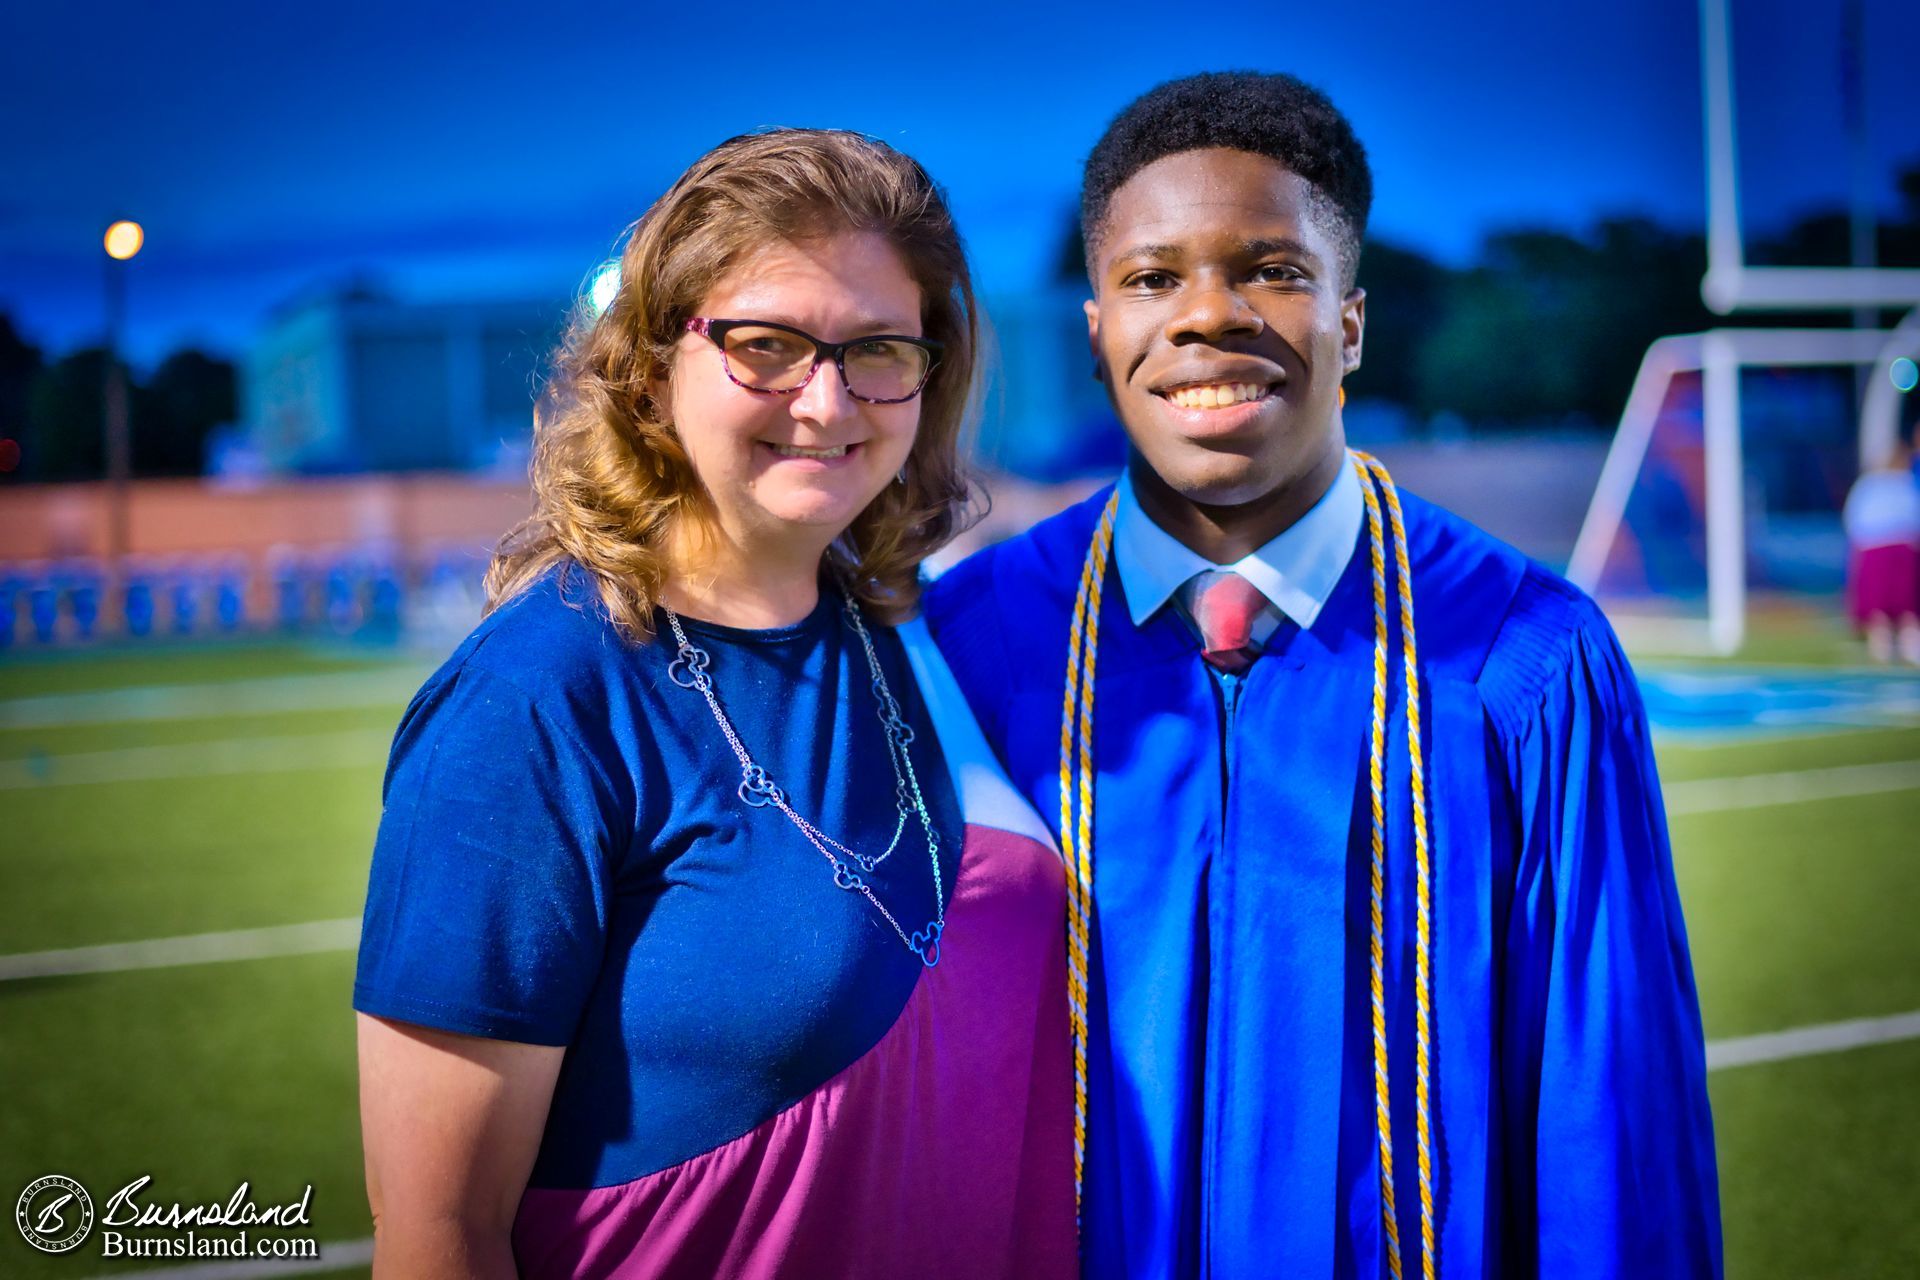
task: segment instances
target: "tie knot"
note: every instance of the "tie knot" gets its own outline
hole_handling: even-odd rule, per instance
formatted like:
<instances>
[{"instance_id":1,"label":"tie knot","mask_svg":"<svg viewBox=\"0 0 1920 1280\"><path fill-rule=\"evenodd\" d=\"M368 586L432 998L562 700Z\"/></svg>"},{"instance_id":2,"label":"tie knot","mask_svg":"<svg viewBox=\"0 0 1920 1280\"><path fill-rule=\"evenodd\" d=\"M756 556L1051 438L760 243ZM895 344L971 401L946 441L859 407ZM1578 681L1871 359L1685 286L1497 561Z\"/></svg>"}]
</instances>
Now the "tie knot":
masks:
<instances>
[{"instance_id":1,"label":"tie knot","mask_svg":"<svg viewBox=\"0 0 1920 1280\"><path fill-rule=\"evenodd\" d=\"M1249 580L1232 571L1214 570L1199 574L1191 605L1194 620L1201 633L1204 659L1217 668L1234 674L1244 671L1258 654L1252 644L1252 624L1270 602Z\"/></svg>"}]
</instances>

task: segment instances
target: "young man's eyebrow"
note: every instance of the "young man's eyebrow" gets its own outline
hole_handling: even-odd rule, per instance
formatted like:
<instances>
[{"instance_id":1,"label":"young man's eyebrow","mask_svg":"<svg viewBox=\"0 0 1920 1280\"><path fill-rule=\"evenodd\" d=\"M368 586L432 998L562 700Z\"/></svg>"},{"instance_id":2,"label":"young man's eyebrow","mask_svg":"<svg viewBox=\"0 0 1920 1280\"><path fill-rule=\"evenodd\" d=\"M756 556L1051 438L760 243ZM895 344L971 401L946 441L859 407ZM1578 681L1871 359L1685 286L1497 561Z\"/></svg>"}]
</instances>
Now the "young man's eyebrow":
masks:
<instances>
[{"instance_id":1,"label":"young man's eyebrow","mask_svg":"<svg viewBox=\"0 0 1920 1280\"><path fill-rule=\"evenodd\" d=\"M1262 237L1242 242L1241 251L1245 256L1254 257L1285 254L1317 261L1317 255L1299 240L1287 237Z\"/></svg>"},{"instance_id":2,"label":"young man's eyebrow","mask_svg":"<svg viewBox=\"0 0 1920 1280\"><path fill-rule=\"evenodd\" d=\"M1117 263L1137 258L1154 258L1158 259L1175 258L1181 256L1181 250L1177 246L1166 244L1143 244L1130 247L1116 254L1112 261Z\"/></svg>"},{"instance_id":3,"label":"young man's eyebrow","mask_svg":"<svg viewBox=\"0 0 1920 1280\"><path fill-rule=\"evenodd\" d=\"M1290 237L1260 237L1242 241L1238 246L1238 252L1246 258L1276 255L1288 255L1318 262L1318 256L1301 241ZM1139 258L1162 259L1178 259L1185 253L1178 245L1153 243L1132 246L1116 254L1111 261L1116 264Z\"/></svg>"}]
</instances>

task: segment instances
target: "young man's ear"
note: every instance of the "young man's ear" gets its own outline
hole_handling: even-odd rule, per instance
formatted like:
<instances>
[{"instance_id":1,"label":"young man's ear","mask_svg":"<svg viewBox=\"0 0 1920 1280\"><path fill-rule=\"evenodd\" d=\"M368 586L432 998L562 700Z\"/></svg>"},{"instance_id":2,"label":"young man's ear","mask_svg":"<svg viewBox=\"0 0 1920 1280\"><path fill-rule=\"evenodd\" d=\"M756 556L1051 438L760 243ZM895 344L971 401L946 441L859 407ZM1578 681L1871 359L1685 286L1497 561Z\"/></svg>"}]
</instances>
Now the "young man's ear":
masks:
<instances>
[{"instance_id":1,"label":"young man's ear","mask_svg":"<svg viewBox=\"0 0 1920 1280\"><path fill-rule=\"evenodd\" d=\"M1347 293L1341 304L1341 311L1343 371L1350 374L1361 365L1364 330L1365 310L1365 290L1355 287Z\"/></svg>"},{"instance_id":2,"label":"young man's ear","mask_svg":"<svg viewBox=\"0 0 1920 1280\"><path fill-rule=\"evenodd\" d=\"M1097 381L1104 381L1099 343L1099 311L1097 301L1090 299L1083 302L1083 310L1087 320L1089 352L1092 363L1092 376Z\"/></svg>"}]
</instances>

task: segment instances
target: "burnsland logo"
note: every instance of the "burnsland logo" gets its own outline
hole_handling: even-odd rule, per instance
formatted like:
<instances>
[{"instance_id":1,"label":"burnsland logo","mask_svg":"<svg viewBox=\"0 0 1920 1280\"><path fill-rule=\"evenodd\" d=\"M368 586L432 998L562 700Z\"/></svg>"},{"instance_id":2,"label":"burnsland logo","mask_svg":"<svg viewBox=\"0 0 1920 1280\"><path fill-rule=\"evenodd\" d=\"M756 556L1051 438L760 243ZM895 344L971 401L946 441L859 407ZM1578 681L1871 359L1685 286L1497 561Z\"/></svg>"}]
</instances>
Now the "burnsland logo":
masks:
<instances>
[{"instance_id":1,"label":"burnsland logo","mask_svg":"<svg viewBox=\"0 0 1920 1280\"><path fill-rule=\"evenodd\" d=\"M319 1258L318 1241L286 1233L312 1230L310 1183L298 1198L285 1203L255 1204L249 1181L242 1181L224 1202L182 1204L145 1198L152 1176L143 1175L111 1194L98 1216L102 1256L164 1258L197 1257L264 1258ZM34 1180L16 1201L16 1225L29 1244L47 1254L67 1253L84 1243L96 1224L95 1205L79 1181L54 1173ZM213 1234L202 1233L201 1228L221 1229Z\"/></svg>"},{"instance_id":2,"label":"burnsland logo","mask_svg":"<svg viewBox=\"0 0 1920 1280\"><path fill-rule=\"evenodd\" d=\"M80 1183L64 1175L52 1174L37 1179L26 1187L16 1203L16 1223L27 1243L42 1252L57 1254L69 1252L84 1241L94 1225L94 1209L88 1193Z\"/></svg>"}]
</instances>

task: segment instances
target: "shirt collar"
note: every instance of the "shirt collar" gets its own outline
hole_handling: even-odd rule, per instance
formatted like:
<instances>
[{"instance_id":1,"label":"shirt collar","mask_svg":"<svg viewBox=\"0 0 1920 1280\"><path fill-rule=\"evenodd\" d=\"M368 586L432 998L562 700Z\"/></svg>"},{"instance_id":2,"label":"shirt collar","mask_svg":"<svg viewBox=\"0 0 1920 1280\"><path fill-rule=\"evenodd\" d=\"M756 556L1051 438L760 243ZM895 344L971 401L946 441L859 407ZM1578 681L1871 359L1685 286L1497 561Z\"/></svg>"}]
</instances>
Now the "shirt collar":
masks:
<instances>
[{"instance_id":1,"label":"shirt collar","mask_svg":"<svg viewBox=\"0 0 1920 1280\"><path fill-rule=\"evenodd\" d=\"M1128 473L1119 480L1114 532L1114 557L1133 623L1141 626L1196 574L1211 569L1231 569L1253 583L1285 616L1304 629L1312 626L1351 559L1364 516L1364 504L1358 480L1351 465L1342 465L1333 484L1315 505L1290 527L1232 565L1215 565L1156 525L1140 506Z\"/></svg>"}]
</instances>

